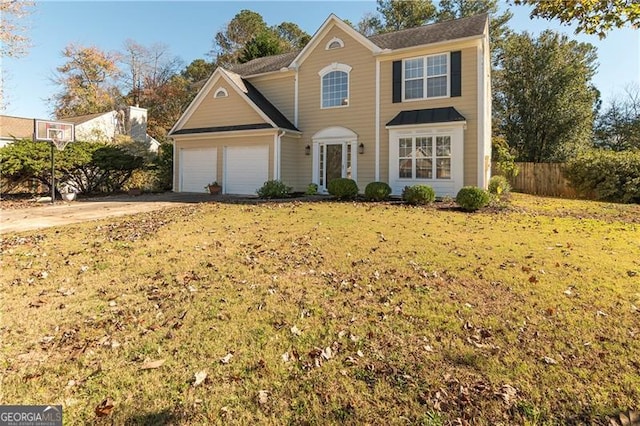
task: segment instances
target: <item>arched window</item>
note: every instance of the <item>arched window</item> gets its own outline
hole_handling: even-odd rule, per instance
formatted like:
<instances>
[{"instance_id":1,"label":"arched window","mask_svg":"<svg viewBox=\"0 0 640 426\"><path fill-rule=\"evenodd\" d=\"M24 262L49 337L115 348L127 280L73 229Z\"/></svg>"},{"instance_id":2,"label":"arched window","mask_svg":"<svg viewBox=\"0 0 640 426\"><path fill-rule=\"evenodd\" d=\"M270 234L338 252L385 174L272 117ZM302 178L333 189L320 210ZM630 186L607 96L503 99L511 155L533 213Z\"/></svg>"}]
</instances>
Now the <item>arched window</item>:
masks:
<instances>
[{"instance_id":1,"label":"arched window","mask_svg":"<svg viewBox=\"0 0 640 426\"><path fill-rule=\"evenodd\" d=\"M334 63L320 70L319 74L321 78L321 108L328 108L349 106L349 76L352 68L344 64Z\"/></svg>"},{"instance_id":2,"label":"arched window","mask_svg":"<svg viewBox=\"0 0 640 426\"><path fill-rule=\"evenodd\" d=\"M334 37L326 44L325 49L325 50L329 50L336 49L344 47L344 42L340 39L336 37Z\"/></svg>"},{"instance_id":3,"label":"arched window","mask_svg":"<svg viewBox=\"0 0 640 426\"><path fill-rule=\"evenodd\" d=\"M228 97L228 93L225 88L221 88L223 87L217 89L214 95L214 98L223 98Z\"/></svg>"}]
</instances>

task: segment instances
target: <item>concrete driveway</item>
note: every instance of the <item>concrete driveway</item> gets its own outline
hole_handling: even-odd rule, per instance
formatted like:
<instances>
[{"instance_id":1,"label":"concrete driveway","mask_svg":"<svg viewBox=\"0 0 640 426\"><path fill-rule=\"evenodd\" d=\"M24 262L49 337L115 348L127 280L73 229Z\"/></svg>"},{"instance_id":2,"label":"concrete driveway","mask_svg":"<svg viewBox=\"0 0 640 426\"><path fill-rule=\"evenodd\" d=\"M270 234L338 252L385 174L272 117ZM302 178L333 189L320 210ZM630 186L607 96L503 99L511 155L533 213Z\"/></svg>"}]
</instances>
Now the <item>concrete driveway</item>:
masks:
<instances>
[{"instance_id":1,"label":"concrete driveway","mask_svg":"<svg viewBox=\"0 0 640 426\"><path fill-rule=\"evenodd\" d=\"M0 234L25 231L101 219L151 211L195 203L217 201L222 199L206 194L165 193L161 194L147 194L136 196L121 195L75 201L68 203L57 200L55 205L48 204L21 209L10 209L0 210Z\"/></svg>"}]
</instances>

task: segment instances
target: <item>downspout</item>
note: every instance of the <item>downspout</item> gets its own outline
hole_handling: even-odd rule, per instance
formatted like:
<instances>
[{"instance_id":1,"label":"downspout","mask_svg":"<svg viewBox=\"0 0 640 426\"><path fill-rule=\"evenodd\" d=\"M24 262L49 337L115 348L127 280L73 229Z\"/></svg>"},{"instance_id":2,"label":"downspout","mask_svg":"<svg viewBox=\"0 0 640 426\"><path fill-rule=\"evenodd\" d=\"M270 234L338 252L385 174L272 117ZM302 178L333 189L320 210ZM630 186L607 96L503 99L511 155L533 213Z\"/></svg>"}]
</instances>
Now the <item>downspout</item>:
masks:
<instances>
[{"instance_id":1,"label":"downspout","mask_svg":"<svg viewBox=\"0 0 640 426\"><path fill-rule=\"evenodd\" d=\"M281 180L281 137L284 136L285 132L283 129L274 136L274 180Z\"/></svg>"},{"instance_id":2,"label":"downspout","mask_svg":"<svg viewBox=\"0 0 640 426\"><path fill-rule=\"evenodd\" d=\"M375 100L375 166L375 181L380 181L380 59L376 57L376 72L375 77L376 81Z\"/></svg>"},{"instance_id":3,"label":"downspout","mask_svg":"<svg viewBox=\"0 0 640 426\"><path fill-rule=\"evenodd\" d=\"M297 129L298 127L298 118L299 112L298 114L299 104L299 89L298 76L299 78L298 67L296 63L295 67L294 86L294 125Z\"/></svg>"},{"instance_id":4,"label":"downspout","mask_svg":"<svg viewBox=\"0 0 640 426\"><path fill-rule=\"evenodd\" d=\"M172 155L173 161L172 160L173 166L172 192L179 192L180 178L180 177L177 172L178 166L178 162L176 154L177 149L176 148L176 142L174 138L169 138L172 142L172 151L173 151Z\"/></svg>"}]
</instances>

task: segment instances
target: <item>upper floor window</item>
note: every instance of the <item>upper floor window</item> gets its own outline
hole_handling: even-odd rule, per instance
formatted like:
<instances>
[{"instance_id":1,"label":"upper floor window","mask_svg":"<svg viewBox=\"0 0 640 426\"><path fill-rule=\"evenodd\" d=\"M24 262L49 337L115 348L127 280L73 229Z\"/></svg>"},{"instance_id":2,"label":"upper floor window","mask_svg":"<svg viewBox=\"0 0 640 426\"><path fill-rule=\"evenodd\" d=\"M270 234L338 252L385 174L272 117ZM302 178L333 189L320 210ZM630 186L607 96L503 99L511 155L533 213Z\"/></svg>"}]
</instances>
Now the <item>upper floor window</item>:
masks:
<instances>
[{"instance_id":1,"label":"upper floor window","mask_svg":"<svg viewBox=\"0 0 640 426\"><path fill-rule=\"evenodd\" d=\"M444 97L449 96L448 87L449 89L449 55L446 53L441 54L403 60L403 91L405 100L431 98Z\"/></svg>"},{"instance_id":2,"label":"upper floor window","mask_svg":"<svg viewBox=\"0 0 640 426\"><path fill-rule=\"evenodd\" d=\"M326 45L325 50L329 50L336 49L344 47L344 42L340 39L336 37L333 37Z\"/></svg>"},{"instance_id":3,"label":"upper floor window","mask_svg":"<svg viewBox=\"0 0 640 426\"><path fill-rule=\"evenodd\" d=\"M349 75L351 70L350 66L343 64L333 63L319 72L321 79L321 108L327 108L348 106L349 102Z\"/></svg>"},{"instance_id":4,"label":"upper floor window","mask_svg":"<svg viewBox=\"0 0 640 426\"><path fill-rule=\"evenodd\" d=\"M228 93L225 88L221 88L223 87L217 89L214 95L214 98L223 98L228 97Z\"/></svg>"}]
</instances>

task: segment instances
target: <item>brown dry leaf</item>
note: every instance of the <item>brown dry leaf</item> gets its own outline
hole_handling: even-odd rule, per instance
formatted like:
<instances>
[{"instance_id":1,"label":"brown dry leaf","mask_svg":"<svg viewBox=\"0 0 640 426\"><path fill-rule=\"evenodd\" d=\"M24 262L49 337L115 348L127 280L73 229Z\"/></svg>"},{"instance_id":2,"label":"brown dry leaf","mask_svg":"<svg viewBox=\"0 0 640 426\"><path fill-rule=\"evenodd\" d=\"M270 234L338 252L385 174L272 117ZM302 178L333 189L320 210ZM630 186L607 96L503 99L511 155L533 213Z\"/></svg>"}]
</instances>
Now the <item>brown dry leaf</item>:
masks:
<instances>
[{"instance_id":1,"label":"brown dry leaf","mask_svg":"<svg viewBox=\"0 0 640 426\"><path fill-rule=\"evenodd\" d=\"M265 390L260 390L258 393L257 399L259 404L263 405L267 403L268 401L268 392Z\"/></svg>"},{"instance_id":2,"label":"brown dry leaf","mask_svg":"<svg viewBox=\"0 0 640 426\"><path fill-rule=\"evenodd\" d=\"M108 397L101 402L101 403L96 406L95 410L95 414L99 417L104 417L110 415L114 407L114 402L112 398Z\"/></svg>"},{"instance_id":3,"label":"brown dry leaf","mask_svg":"<svg viewBox=\"0 0 640 426\"><path fill-rule=\"evenodd\" d=\"M636 426L640 425L640 412L636 411L629 411L627 412L623 412L618 415L617 418L609 418L609 426Z\"/></svg>"},{"instance_id":4,"label":"brown dry leaf","mask_svg":"<svg viewBox=\"0 0 640 426\"><path fill-rule=\"evenodd\" d=\"M538 278L534 275L531 275L528 280L531 283L536 283L538 282Z\"/></svg>"},{"instance_id":5,"label":"brown dry leaf","mask_svg":"<svg viewBox=\"0 0 640 426\"><path fill-rule=\"evenodd\" d=\"M156 369L160 367L165 363L165 359L161 359L157 360L145 362L140 368L141 370Z\"/></svg>"},{"instance_id":6,"label":"brown dry leaf","mask_svg":"<svg viewBox=\"0 0 640 426\"><path fill-rule=\"evenodd\" d=\"M557 364L557 361L554 359L550 357L546 356L545 355L542 359L544 363L551 365L553 365Z\"/></svg>"}]
</instances>

